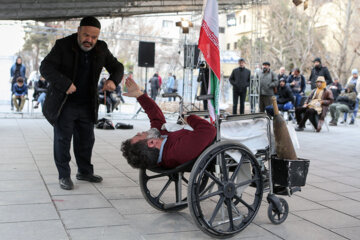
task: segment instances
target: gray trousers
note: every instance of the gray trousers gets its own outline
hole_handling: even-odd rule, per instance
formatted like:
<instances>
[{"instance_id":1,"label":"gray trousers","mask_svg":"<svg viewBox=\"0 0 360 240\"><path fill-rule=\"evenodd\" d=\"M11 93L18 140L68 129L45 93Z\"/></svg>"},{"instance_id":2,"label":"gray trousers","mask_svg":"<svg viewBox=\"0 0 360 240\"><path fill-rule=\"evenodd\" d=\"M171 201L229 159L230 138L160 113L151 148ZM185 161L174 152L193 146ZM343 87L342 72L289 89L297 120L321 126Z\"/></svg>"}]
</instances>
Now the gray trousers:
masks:
<instances>
[{"instance_id":1,"label":"gray trousers","mask_svg":"<svg viewBox=\"0 0 360 240\"><path fill-rule=\"evenodd\" d=\"M334 103L330 105L330 109L331 119L332 117L331 121L333 121L337 123L338 120L341 112L348 113L350 111L349 107L345 104L338 103Z\"/></svg>"},{"instance_id":2,"label":"gray trousers","mask_svg":"<svg viewBox=\"0 0 360 240\"><path fill-rule=\"evenodd\" d=\"M272 105L272 96L260 95L259 104L259 112L265 112L265 107L271 105Z\"/></svg>"}]
</instances>

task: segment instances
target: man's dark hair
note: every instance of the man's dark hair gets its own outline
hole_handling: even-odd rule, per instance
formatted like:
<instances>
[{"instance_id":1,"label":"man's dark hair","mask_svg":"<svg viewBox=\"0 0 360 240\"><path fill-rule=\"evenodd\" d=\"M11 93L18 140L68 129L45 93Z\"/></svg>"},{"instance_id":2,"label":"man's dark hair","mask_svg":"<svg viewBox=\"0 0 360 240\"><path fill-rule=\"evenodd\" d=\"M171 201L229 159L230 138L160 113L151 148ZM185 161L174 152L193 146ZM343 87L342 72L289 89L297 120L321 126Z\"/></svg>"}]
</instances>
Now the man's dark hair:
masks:
<instances>
[{"instance_id":1,"label":"man's dark hair","mask_svg":"<svg viewBox=\"0 0 360 240\"><path fill-rule=\"evenodd\" d=\"M298 68L294 68L294 70L292 71L300 73L300 69Z\"/></svg>"},{"instance_id":2,"label":"man's dark hair","mask_svg":"<svg viewBox=\"0 0 360 240\"><path fill-rule=\"evenodd\" d=\"M151 168L157 166L157 162L159 155L159 149L155 148L151 148L147 146L147 140L141 140L133 144L131 144L131 139L128 139L122 143L121 150L123 152L123 156L127 159L128 163L134 168Z\"/></svg>"},{"instance_id":3,"label":"man's dark hair","mask_svg":"<svg viewBox=\"0 0 360 240\"><path fill-rule=\"evenodd\" d=\"M16 80L16 82L21 83L25 82L24 81L24 78L22 77L18 77Z\"/></svg>"}]
</instances>

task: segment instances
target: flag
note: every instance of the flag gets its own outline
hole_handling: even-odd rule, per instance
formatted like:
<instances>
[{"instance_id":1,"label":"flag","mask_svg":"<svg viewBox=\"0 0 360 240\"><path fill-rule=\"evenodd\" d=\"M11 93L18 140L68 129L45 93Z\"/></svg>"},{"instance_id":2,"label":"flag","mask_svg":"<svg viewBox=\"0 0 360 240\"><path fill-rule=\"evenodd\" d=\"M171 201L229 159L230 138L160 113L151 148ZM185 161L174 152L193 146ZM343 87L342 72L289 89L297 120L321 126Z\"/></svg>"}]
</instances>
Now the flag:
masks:
<instances>
[{"instance_id":1,"label":"flag","mask_svg":"<svg viewBox=\"0 0 360 240\"><path fill-rule=\"evenodd\" d=\"M208 101L208 105L210 118L213 123L216 117L219 113L219 92L220 70L220 59L219 40L218 5L217 0L207 0L204 10L203 18L200 32L200 36L199 40L198 47L202 53L210 69L208 94L212 94L214 98Z\"/></svg>"}]
</instances>

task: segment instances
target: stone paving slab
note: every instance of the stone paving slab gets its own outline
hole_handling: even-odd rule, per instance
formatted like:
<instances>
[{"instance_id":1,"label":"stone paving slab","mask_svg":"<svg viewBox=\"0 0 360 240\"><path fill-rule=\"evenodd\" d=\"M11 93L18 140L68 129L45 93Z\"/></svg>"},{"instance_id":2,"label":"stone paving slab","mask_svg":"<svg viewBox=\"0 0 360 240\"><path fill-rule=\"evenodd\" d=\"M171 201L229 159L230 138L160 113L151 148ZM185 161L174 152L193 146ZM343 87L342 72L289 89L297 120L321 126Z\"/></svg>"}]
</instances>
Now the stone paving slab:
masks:
<instances>
[{"instance_id":1,"label":"stone paving slab","mask_svg":"<svg viewBox=\"0 0 360 240\"><path fill-rule=\"evenodd\" d=\"M120 151L121 142L139 131L144 131L150 127L147 120L125 120L120 122L135 124L133 130L119 130L111 131L95 130L96 138L93 155L94 172L104 177L104 181L98 184L75 180L77 170L74 156L72 152L71 168L75 189L71 191L59 189L57 172L53 160L52 145L53 129L44 119L0 119L0 239L53 240L67 239L72 240L146 239L210 239L195 224L187 208L177 213L163 213L152 208L142 196L139 185L138 171L127 164ZM267 216L268 206L265 193L262 205L253 222L243 231L231 239L271 240L277 239L358 239L360 228L360 184L359 176L360 166L360 152L359 144L360 128L355 126L340 126L318 133L308 131L297 133L301 148L297 150L298 155L311 160L307 184L302 190L291 197L283 197L289 202L290 212L287 220L280 225L272 225ZM153 190L160 190L159 180ZM18 144L24 147L18 149Z\"/></svg>"}]
</instances>

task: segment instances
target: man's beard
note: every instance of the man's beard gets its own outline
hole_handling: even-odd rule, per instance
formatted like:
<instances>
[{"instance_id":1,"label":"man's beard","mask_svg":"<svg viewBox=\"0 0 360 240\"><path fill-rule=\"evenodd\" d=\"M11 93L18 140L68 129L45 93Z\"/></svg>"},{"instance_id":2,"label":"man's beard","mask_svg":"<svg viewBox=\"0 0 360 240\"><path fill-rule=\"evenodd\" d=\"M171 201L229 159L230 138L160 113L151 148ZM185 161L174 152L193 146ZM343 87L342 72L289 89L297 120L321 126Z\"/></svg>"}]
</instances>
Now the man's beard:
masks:
<instances>
[{"instance_id":1,"label":"man's beard","mask_svg":"<svg viewBox=\"0 0 360 240\"><path fill-rule=\"evenodd\" d=\"M90 44L92 43L87 42L83 41L85 42L80 42L80 40L78 37L77 41L78 39L78 44L81 49L86 52L87 52L93 49L94 45ZM90 47L86 47L82 44L87 43L91 46Z\"/></svg>"},{"instance_id":2,"label":"man's beard","mask_svg":"<svg viewBox=\"0 0 360 240\"><path fill-rule=\"evenodd\" d=\"M156 128L152 128L146 132L148 133L147 138L147 139L158 138L162 137L161 136L161 135L160 131Z\"/></svg>"}]
</instances>

